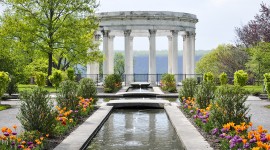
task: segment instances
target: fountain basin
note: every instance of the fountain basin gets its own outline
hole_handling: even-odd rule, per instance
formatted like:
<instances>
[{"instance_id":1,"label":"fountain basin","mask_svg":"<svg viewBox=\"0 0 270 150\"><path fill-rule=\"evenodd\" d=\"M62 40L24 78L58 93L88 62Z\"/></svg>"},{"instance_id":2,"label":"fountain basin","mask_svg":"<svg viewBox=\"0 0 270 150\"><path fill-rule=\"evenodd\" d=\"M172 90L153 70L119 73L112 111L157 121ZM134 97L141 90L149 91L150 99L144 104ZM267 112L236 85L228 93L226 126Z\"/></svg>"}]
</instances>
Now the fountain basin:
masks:
<instances>
[{"instance_id":1,"label":"fountain basin","mask_svg":"<svg viewBox=\"0 0 270 150\"><path fill-rule=\"evenodd\" d=\"M141 109L141 107L148 108L164 108L164 106L169 105L170 105L170 102L166 100L157 100L141 99L132 99L130 100L112 100L107 103L107 106L113 106L113 108L136 108L140 107Z\"/></svg>"},{"instance_id":2,"label":"fountain basin","mask_svg":"<svg viewBox=\"0 0 270 150\"><path fill-rule=\"evenodd\" d=\"M151 85L150 84L149 82L134 82L129 84L132 86L130 87L135 88L147 88Z\"/></svg>"}]
</instances>

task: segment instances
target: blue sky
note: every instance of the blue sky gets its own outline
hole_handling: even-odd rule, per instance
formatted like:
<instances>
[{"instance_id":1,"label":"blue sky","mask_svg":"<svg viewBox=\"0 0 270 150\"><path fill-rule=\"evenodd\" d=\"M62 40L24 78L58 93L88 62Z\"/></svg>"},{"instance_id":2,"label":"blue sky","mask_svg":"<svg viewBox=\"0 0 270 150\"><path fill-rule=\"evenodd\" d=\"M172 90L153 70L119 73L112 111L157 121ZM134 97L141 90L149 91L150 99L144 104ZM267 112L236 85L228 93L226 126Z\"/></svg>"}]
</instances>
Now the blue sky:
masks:
<instances>
[{"instance_id":1,"label":"blue sky","mask_svg":"<svg viewBox=\"0 0 270 150\"><path fill-rule=\"evenodd\" d=\"M256 14L259 13L260 5L263 1L259 0L100 0L100 6L97 11L98 12L123 11L170 11L191 13L196 15L199 20L196 27L196 50L210 50L218 46L218 44L227 43L234 43L236 39L235 31L235 27L239 27L242 25L246 24L249 20L253 19ZM138 38L134 38L134 50L148 49L149 46L147 38L140 38L136 37ZM167 49L167 37L157 37L157 49L160 50ZM116 37L114 45L115 49L119 50L124 49L124 41L122 37ZM179 37L179 49L182 49L182 39L183 38ZM3 11L3 7L1 6L0 11ZM266 5L270 5L269 1Z\"/></svg>"}]
</instances>

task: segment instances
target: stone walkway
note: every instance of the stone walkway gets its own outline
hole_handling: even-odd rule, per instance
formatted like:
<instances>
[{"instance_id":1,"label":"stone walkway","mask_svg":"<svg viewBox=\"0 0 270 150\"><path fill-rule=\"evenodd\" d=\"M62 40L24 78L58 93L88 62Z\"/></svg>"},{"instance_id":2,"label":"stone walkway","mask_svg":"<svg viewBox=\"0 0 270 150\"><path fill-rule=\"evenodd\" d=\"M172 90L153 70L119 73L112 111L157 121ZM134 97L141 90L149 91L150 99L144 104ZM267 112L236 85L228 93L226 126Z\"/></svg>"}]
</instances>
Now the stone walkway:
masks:
<instances>
[{"instance_id":1,"label":"stone walkway","mask_svg":"<svg viewBox=\"0 0 270 150\"><path fill-rule=\"evenodd\" d=\"M264 107L267 105L270 105L270 101L266 100L261 100L260 98L253 96L249 96L246 102L246 104L250 105L250 109L249 114L252 115L251 119L251 123L252 121L254 127L258 127L256 126L261 125L270 132L270 109Z\"/></svg>"},{"instance_id":2,"label":"stone walkway","mask_svg":"<svg viewBox=\"0 0 270 150\"><path fill-rule=\"evenodd\" d=\"M16 117L19 111L19 109L20 101L18 100L10 100L6 101L1 101L1 104L8 104L12 106L12 108L6 110L0 111L0 130L3 126L4 127L12 128L13 130L12 126L14 125L17 125L17 131L18 133L22 131L23 130L19 120Z\"/></svg>"},{"instance_id":3,"label":"stone walkway","mask_svg":"<svg viewBox=\"0 0 270 150\"><path fill-rule=\"evenodd\" d=\"M250 105L250 109L249 114L252 115L251 121L253 122L253 126L256 127L259 125L261 125L270 132L270 109L263 107L270 104L270 101L264 100L262 100L257 97L253 96L249 96L247 101L246 102L247 105ZM9 100L7 101L1 101L2 104L9 104L13 106L11 107L13 108L1 111L0 112L0 129L5 126L10 128L14 125L17 125L18 127L18 132L22 131L23 130L19 121L16 117L17 113L18 114L20 102L19 100Z\"/></svg>"}]
</instances>

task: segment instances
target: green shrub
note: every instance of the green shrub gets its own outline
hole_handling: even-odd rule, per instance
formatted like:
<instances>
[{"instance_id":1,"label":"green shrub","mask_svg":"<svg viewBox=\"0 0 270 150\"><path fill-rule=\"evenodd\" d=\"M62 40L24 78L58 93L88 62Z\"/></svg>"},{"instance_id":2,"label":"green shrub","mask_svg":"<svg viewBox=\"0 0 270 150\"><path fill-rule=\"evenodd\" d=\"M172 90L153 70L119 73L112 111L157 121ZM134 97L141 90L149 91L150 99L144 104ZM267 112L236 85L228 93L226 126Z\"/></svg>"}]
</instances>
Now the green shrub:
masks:
<instances>
[{"instance_id":1,"label":"green shrub","mask_svg":"<svg viewBox=\"0 0 270 150\"><path fill-rule=\"evenodd\" d=\"M250 117L247 116L248 110L248 106L244 105L247 98L247 96L244 89L239 86L237 86L223 85L216 90L215 99L212 103L211 107L209 121L215 126L213 127L221 128L225 124L229 122L233 122L236 124L240 124L244 122L248 123L250 121Z\"/></svg>"},{"instance_id":2,"label":"green shrub","mask_svg":"<svg viewBox=\"0 0 270 150\"><path fill-rule=\"evenodd\" d=\"M82 97L85 98L92 98L94 100L94 104L97 100L97 90L96 86L94 82L91 78L84 78L80 80L78 88L78 92L77 95Z\"/></svg>"},{"instance_id":3,"label":"green shrub","mask_svg":"<svg viewBox=\"0 0 270 150\"><path fill-rule=\"evenodd\" d=\"M197 91L195 95L197 105L198 104L199 109L204 109L209 106L210 102L210 100L213 100L215 96L215 92L216 88L215 84L212 82L208 82L204 81L197 87Z\"/></svg>"},{"instance_id":4,"label":"green shrub","mask_svg":"<svg viewBox=\"0 0 270 150\"><path fill-rule=\"evenodd\" d=\"M115 92L119 90L122 86L121 76L117 74L109 74L111 75L107 75L104 81L104 92L109 93Z\"/></svg>"},{"instance_id":5,"label":"green shrub","mask_svg":"<svg viewBox=\"0 0 270 150\"><path fill-rule=\"evenodd\" d=\"M228 82L228 77L226 73L224 72L219 75L220 84L222 85L226 85Z\"/></svg>"},{"instance_id":6,"label":"green shrub","mask_svg":"<svg viewBox=\"0 0 270 150\"><path fill-rule=\"evenodd\" d=\"M248 78L248 74L244 71L243 70L239 70L235 72L234 75L234 85L243 86L245 86Z\"/></svg>"},{"instance_id":7,"label":"green shrub","mask_svg":"<svg viewBox=\"0 0 270 150\"><path fill-rule=\"evenodd\" d=\"M204 74L204 81L213 81L214 80L214 76L212 72L208 72Z\"/></svg>"},{"instance_id":8,"label":"green shrub","mask_svg":"<svg viewBox=\"0 0 270 150\"><path fill-rule=\"evenodd\" d=\"M179 92L179 96L182 101L183 96L184 97L186 98L189 97L194 97L195 94L197 89L197 80L194 78L188 78L182 81L182 87Z\"/></svg>"},{"instance_id":9,"label":"green shrub","mask_svg":"<svg viewBox=\"0 0 270 150\"><path fill-rule=\"evenodd\" d=\"M265 73L264 76L264 82L265 90L267 91L268 97L269 99L270 97L270 73Z\"/></svg>"},{"instance_id":10,"label":"green shrub","mask_svg":"<svg viewBox=\"0 0 270 150\"><path fill-rule=\"evenodd\" d=\"M49 92L43 89L44 88L37 87L30 91L24 91L20 93L20 96L21 104L19 113L17 117L20 121L23 127L26 131L36 130L42 133L47 134L47 133L51 134L56 124L56 114L54 109L53 108L53 104L49 97Z\"/></svg>"},{"instance_id":11,"label":"green shrub","mask_svg":"<svg viewBox=\"0 0 270 150\"><path fill-rule=\"evenodd\" d=\"M6 90L7 87L10 81L9 74L6 72L0 72L0 97L3 95Z\"/></svg>"},{"instance_id":12,"label":"green shrub","mask_svg":"<svg viewBox=\"0 0 270 150\"><path fill-rule=\"evenodd\" d=\"M35 72L35 82L38 86L42 87L40 86L45 86L46 84L46 76L48 76L44 73L42 72Z\"/></svg>"},{"instance_id":13,"label":"green shrub","mask_svg":"<svg viewBox=\"0 0 270 150\"><path fill-rule=\"evenodd\" d=\"M161 86L162 90L170 92L177 92L176 85L176 83L175 78L173 74L169 74L165 73L167 74L163 74L161 80Z\"/></svg>"},{"instance_id":14,"label":"green shrub","mask_svg":"<svg viewBox=\"0 0 270 150\"><path fill-rule=\"evenodd\" d=\"M75 110L77 105L78 105L79 100L77 96L77 89L78 87L76 82L68 80L64 81L60 84L60 85L56 100L58 104L58 106L62 108L67 107L68 110Z\"/></svg>"},{"instance_id":15,"label":"green shrub","mask_svg":"<svg viewBox=\"0 0 270 150\"><path fill-rule=\"evenodd\" d=\"M63 77L64 78L61 70L57 70L53 71L53 74L49 76L49 79L51 83L52 83L54 87L58 88L60 83L63 81Z\"/></svg>"},{"instance_id":16,"label":"green shrub","mask_svg":"<svg viewBox=\"0 0 270 150\"><path fill-rule=\"evenodd\" d=\"M11 79L6 90L6 92L10 95L14 93L17 93L18 91L18 87L16 78L13 76L11 76L10 79Z\"/></svg>"},{"instance_id":17,"label":"green shrub","mask_svg":"<svg viewBox=\"0 0 270 150\"><path fill-rule=\"evenodd\" d=\"M67 76L69 80L74 81L75 79L75 73L74 69L70 68L68 68L67 71Z\"/></svg>"}]
</instances>

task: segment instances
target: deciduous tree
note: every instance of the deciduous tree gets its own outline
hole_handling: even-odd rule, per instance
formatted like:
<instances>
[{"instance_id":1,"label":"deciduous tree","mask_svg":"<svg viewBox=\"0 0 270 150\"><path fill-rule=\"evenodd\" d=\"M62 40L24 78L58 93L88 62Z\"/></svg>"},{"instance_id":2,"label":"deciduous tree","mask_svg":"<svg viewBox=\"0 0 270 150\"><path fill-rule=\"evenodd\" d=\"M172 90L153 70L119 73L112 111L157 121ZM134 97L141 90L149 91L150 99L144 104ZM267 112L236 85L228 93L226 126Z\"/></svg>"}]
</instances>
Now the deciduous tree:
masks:
<instances>
[{"instance_id":1,"label":"deciduous tree","mask_svg":"<svg viewBox=\"0 0 270 150\"><path fill-rule=\"evenodd\" d=\"M257 14L254 18L254 19L250 21L245 25L241 27L237 27L236 30L236 32L239 42L243 44L247 47L250 47L255 45L259 43L260 42L270 42L270 7L263 3L261 5L260 14Z\"/></svg>"},{"instance_id":2,"label":"deciduous tree","mask_svg":"<svg viewBox=\"0 0 270 150\"><path fill-rule=\"evenodd\" d=\"M5 13L1 27L5 29L6 32L5 39L12 39L22 51L29 54L29 57L37 52L35 51L40 51L41 57L46 57L48 60L48 76L52 74L52 67L64 70L74 64L85 64L91 61L96 61L102 59L101 54L98 50L98 45L93 42L94 34L98 26L98 21L95 15L95 10L97 6L95 0L46 0L48 1L38 0L33 1L25 0L3 0L3 3L9 6ZM90 48L93 51L89 51Z\"/></svg>"}]
</instances>

